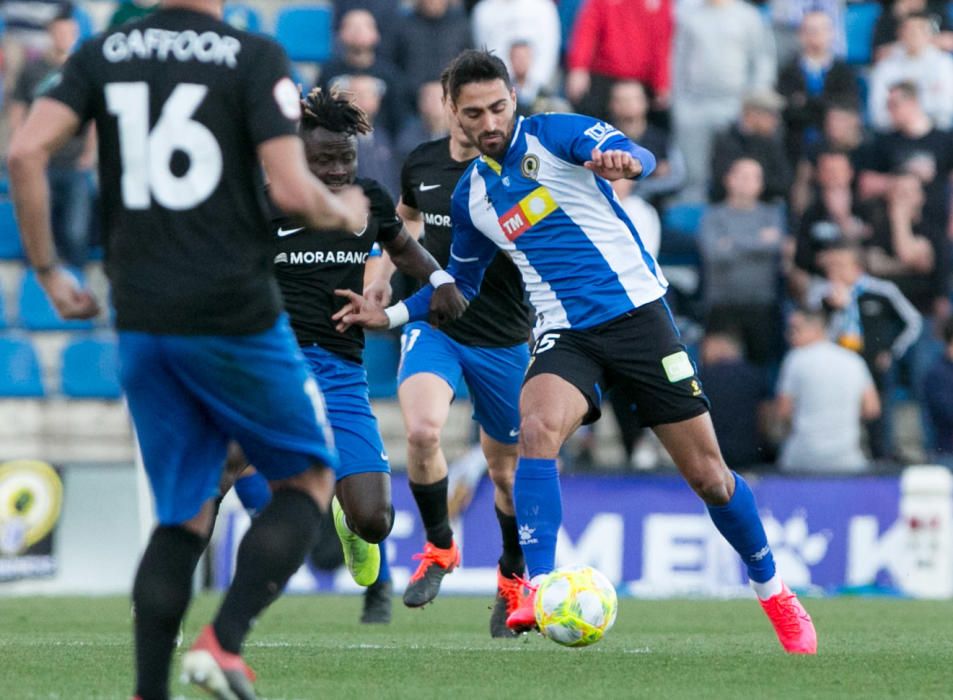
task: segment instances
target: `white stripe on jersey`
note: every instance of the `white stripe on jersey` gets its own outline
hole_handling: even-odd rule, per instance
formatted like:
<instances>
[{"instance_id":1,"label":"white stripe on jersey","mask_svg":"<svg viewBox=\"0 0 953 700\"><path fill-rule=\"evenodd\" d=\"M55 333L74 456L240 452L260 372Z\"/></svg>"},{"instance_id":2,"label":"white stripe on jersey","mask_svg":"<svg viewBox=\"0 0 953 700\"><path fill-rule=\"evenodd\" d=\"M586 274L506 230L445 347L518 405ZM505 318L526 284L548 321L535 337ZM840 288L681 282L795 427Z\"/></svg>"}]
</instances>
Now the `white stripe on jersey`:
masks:
<instances>
[{"instance_id":1,"label":"white stripe on jersey","mask_svg":"<svg viewBox=\"0 0 953 700\"><path fill-rule=\"evenodd\" d=\"M527 133L525 138L528 151L540 157L539 184L545 185L559 206L599 252L609 267L616 275L633 306L638 307L664 296L668 284L656 262L655 274L646 264L641 247L626 224L616 212L596 183L596 176L586 168L564 161L550 152L535 135Z\"/></svg>"},{"instance_id":2,"label":"white stripe on jersey","mask_svg":"<svg viewBox=\"0 0 953 700\"><path fill-rule=\"evenodd\" d=\"M506 238L492 204L486 200L486 185L475 166L470 173L469 210L474 226L495 243L497 247L509 254L512 260L519 270L530 301L537 314L537 322L534 333L537 338L543 331L554 328L567 328L571 326L565 308L552 288L529 262L526 255L517 249L513 242ZM455 257L451 249L451 256Z\"/></svg>"}]
</instances>

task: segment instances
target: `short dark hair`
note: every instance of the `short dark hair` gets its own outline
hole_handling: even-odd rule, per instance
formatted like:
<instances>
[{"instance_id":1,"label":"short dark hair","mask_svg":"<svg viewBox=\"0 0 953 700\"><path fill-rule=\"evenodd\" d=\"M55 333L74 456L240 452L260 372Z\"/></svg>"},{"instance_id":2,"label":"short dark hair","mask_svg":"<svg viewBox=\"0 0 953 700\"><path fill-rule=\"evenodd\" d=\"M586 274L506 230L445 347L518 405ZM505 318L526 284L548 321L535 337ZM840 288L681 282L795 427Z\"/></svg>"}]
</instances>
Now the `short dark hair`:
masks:
<instances>
[{"instance_id":1,"label":"short dark hair","mask_svg":"<svg viewBox=\"0 0 953 700\"><path fill-rule=\"evenodd\" d=\"M828 325L829 313L823 306L813 307L801 304L797 306L794 312L803 316L808 321L823 326Z\"/></svg>"},{"instance_id":2,"label":"short dark hair","mask_svg":"<svg viewBox=\"0 0 953 700\"><path fill-rule=\"evenodd\" d=\"M452 100L456 101L463 87L467 84L497 80L502 80L509 91L512 85L508 70L502 60L487 50L468 49L464 51L455 58L447 69L449 74L448 85L449 94Z\"/></svg>"},{"instance_id":3,"label":"short dark hair","mask_svg":"<svg viewBox=\"0 0 953 700\"><path fill-rule=\"evenodd\" d=\"M912 100L919 100L919 88L915 82L908 80L903 80L892 84L888 87L888 92L896 91L902 94L906 98Z\"/></svg>"},{"instance_id":4,"label":"short dark hair","mask_svg":"<svg viewBox=\"0 0 953 700\"><path fill-rule=\"evenodd\" d=\"M364 111L353 102L348 94L337 90L325 91L319 88L313 88L301 102L302 115L299 129L304 132L311 131L319 127L335 133L344 133L349 136L369 133L372 128Z\"/></svg>"}]
</instances>

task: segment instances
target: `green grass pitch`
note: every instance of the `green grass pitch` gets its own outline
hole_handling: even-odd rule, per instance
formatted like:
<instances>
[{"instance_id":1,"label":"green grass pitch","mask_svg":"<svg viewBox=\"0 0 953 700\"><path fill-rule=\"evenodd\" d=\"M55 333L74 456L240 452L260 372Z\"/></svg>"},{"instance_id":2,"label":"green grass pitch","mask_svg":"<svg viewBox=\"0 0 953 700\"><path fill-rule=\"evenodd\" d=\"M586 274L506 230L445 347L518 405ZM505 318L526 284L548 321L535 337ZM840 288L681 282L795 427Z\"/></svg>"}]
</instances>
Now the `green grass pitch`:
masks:
<instances>
[{"instance_id":1,"label":"green grass pitch","mask_svg":"<svg viewBox=\"0 0 953 700\"><path fill-rule=\"evenodd\" d=\"M586 649L564 649L534 634L515 640L491 640L488 635L489 599L443 597L423 610L407 610L395 599L393 623L387 626L360 626L357 621L361 600L356 597L284 597L261 619L246 645L246 658L259 675L257 689L264 700L380 698L586 699L617 698L758 700L772 698L953 698L953 603L851 598L806 601L818 628L821 651L816 658L788 657L782 653L767 622L754 601L622 601L617 625L601 643ZM0 696L3 700L38 699L84 700L129 698L132 687L130 612L126 598L0 598ZM187 643L211 615L218 598L204 595L193 604L187 624ZM173 695L188 698L205 697L174 680Z\"/></svg>"}]
</instances>

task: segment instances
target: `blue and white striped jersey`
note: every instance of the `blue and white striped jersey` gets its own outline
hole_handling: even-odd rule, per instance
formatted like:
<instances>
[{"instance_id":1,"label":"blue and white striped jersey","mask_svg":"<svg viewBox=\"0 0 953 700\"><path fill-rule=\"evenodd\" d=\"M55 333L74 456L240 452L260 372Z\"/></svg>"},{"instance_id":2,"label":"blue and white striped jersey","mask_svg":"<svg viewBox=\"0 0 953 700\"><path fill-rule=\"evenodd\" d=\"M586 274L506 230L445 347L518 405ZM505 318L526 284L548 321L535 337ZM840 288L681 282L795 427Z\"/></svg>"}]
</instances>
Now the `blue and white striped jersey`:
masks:
<instances>
[{"instance_id":1,"label":"blue and white striped jersey","mask_svg":"<svg viewBox=\"0 0 953 700\"><path fill-rule=\"evenodd\" d=\"M506 251L520 270L529 298L537 313L536 335L554 329L593 327L664 296L668 284L652 255L648 252L608 182L584 167L594 148L626 150L643 164L643 178L655 169L655 157L631 141L612 126L589 117L569 114L543 114L517 120L509 148L501 164L485 156L474 161L457 183L452 201L453 242L448 270L464 295L471 299L478 292L483 273L498 249ZM425 318L432 289L428 287L406 301L412 319Z\"/></svg>"}]
</instances>

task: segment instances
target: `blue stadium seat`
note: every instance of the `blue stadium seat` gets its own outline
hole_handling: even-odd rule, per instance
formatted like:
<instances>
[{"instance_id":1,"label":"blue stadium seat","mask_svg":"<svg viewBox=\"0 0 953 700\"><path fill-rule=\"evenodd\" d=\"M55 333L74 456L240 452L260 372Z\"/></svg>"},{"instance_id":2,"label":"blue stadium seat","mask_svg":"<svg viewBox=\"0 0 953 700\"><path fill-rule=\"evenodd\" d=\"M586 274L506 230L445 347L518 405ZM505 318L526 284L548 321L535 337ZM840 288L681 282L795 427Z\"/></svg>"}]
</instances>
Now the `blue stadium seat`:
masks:
<instances>
[{"instance_id":1,"label":"blue stadium seat","mask_svg":"<svg viewBox=\"0 0 953 700\"><path fill-rule=\"evenodd\" d=\"M18 260L23 258L23 251L14 212L13 204L10 200L2 199L0 203L0 259L11 259Z\"/></svg>"},{"instance_id":2,"label":"blue stadium seat","mask_svg":"<svg viewBox=\"0 0 953 700\"><path fill-rule=\"evenodd\" d=\"M397 372L399 361L399 344L396 338L389 334L369 332L365 334L364 363L368 373L369 394L371 399L392 398L396 396L397 388Z\"/></svg>"},{"instance_id":3,"label":"blue stadium seat","mask_svg":"<svg viewBox=\"0 0 953 700\"><path fill-rule=\"evenodd\" d=\"M684 234L693 235L697 234L700 222L706 208L705 203L679 204L669 206L665 211L662 218L662 226L664 232L677 231Z\"/></svg>"},{"instance_id":4,"label":"blue stadium seat","mask_svg":"<svg viewBox=\"0 0 953 700\"><path fill-rule=\"evenodd\" d=\"M882 11L882 5L878 2L863 2L859 3L848 3L846 7L845 20L845 28L847 48L846 53L846 59L848 63L858 65L865 65L870 63L872 58L872 42L875 25Z\"/></svg>"},{"instance_id":5,"label":"blue stadium seat","mask_svg":"<svg viewBox=\"0 0 953 700\"><path fill-rule=\"evenodd\" d=\"M78 42L81 43L93 35L95 30L91 16L79 5L73 4L73 17L76 21L78 26L79 32Z\"/></svg>"},{"instance_id":6,"label":"blue stadium seat","mask_svg":"<svg viewBox=\"0 0 953 700\"><path fill-rule=\"evenodd\" d=\"M62 391L68 397L81 398L117 399L122 395L118 377L118 353L116 344L113 340L86 338L71 342L63 351L62 362Z\"/></svg>"},{"instance_id":7,"label":"blue stadium seat","mask_svg":"<svg viewBox=\"0 0 953 700\"><path fill-rule=\"evenodd\" d=\"M224 21L233 27L239 30L258 33L262 31L262 20L258 11L252 7L246 5L231 3L226 3L224 11Z\"/></svg>"},{"instance_id":8,"label":"blue stadium seat","mask_svg":"<svg viewBox=\"0 0 953 700\"><path fill-rule=\"evenodd\" d=\"M42 384L40 364L36 352L28 339L15 337L0 337L0 396L21 398L38 397L44 396L44 389Z\"/></svg>"},{"instance_id":9,"label":"blue stadium seat","mask_svg":"<svg viewBox=\"0 0 953 700\"><path fill-rule=\"evenodd\" d=\"M333 10L330 6L308 5L281 8L277 15L275 30L275 38L285 49L292 61L322 63L330 57L332 46L332 16Z\"/></svg>"},{"instance_id":10,"label":"blue stadium seat","mask_svg":"<svg viewBox=\"0 0 953 700\"><path fill-rule=\"evenodd\" d=\"M18 321L20 325L26 329L40 331L79 330L91 329L94 324L88 320L74 320L66 321L61 319L47 298L37 279L35 273L29 269L24 276L20 288ZM73 271L81 279L80 273Z\"/></svg>"}]
</instances>

